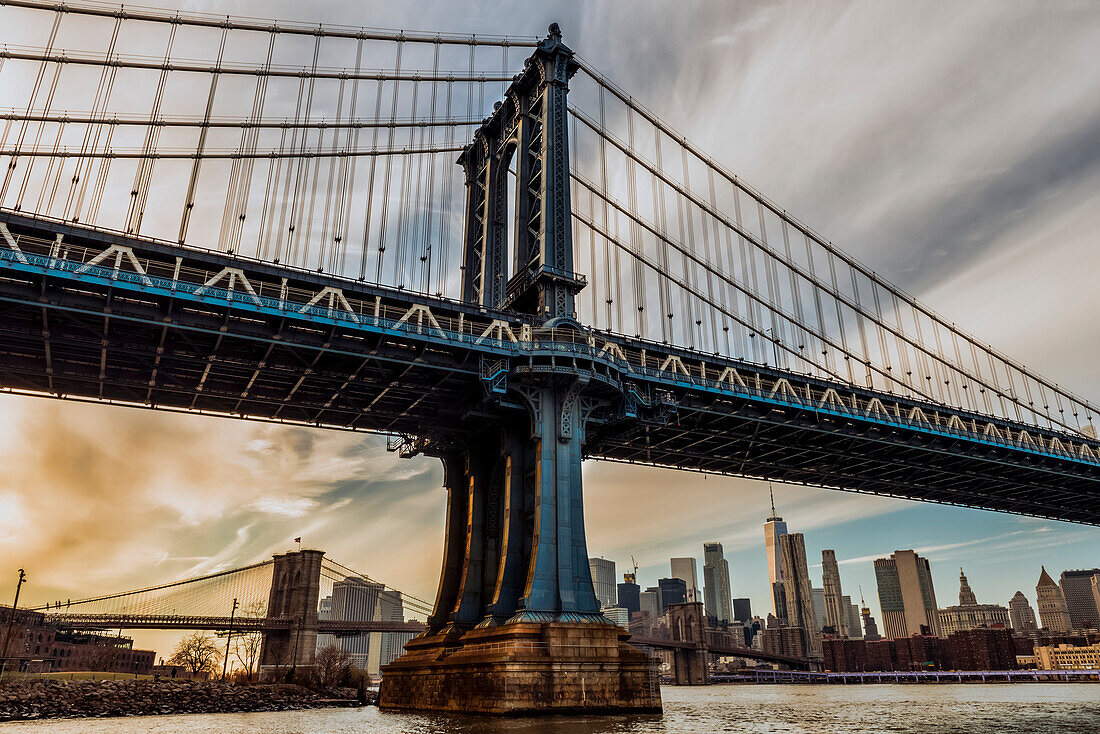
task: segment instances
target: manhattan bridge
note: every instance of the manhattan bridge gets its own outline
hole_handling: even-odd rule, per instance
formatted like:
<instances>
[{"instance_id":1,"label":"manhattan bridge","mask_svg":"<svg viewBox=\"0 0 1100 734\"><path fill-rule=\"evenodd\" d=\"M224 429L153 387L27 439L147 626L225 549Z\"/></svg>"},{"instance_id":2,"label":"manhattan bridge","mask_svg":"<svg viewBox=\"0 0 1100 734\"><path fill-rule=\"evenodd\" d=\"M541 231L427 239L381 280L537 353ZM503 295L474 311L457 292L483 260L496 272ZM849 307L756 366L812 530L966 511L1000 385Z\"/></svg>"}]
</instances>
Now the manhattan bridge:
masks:
<instances>
[{"instance_id":1,"label":"manhattan bridge","mask_svg":"<svg viewBox=\"0 0 1100 734\"><path fill-rule=\"evenodd\" d=\"M1100 523L1100 452L1093 405L968 334L847 254L736 176L574 53L555 24L545 38L418 33L204 15L78 2L6 0L0 4L6 43L0 51L0 385L5 392L386 434L400 457L435 456L444 464L447 517L441 580L422 635L407 647L423 676L430 643L452 651L500 643L500 631L604 626L588 569L581 485L582 459L615 461L877 494L1091 524Z\"/></svg>"}]
</instances>

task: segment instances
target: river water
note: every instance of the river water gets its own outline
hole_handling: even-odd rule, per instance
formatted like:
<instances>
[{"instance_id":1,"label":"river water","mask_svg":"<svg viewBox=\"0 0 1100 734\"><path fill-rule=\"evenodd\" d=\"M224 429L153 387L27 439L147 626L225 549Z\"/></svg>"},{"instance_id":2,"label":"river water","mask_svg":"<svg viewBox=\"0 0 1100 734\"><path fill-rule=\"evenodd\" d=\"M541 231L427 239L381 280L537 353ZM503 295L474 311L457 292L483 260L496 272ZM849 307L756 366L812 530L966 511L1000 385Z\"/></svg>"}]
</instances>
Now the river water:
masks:
<instances>
[{"instance_id":1,"label":"river water","mask_svg":"<svg viewBox=\"0 0 1100 734\"><path fill-rule=\"evenodd\" d=\"M193 715L1 723L2 734L311 734L475 734L499 732L510 734L620 734L651 731L672 734L795 732L810 734L891 733L922 734L978 734L1010 732L1037 734L1097 734L1100 730L1100 684L1019 683L1015 684L885 684L842 686L802 685L717 685L706 687L663 687L665 709L662 715L512 719L388 713L374 707L265 713Z\"/></svg>"}]
</instances>

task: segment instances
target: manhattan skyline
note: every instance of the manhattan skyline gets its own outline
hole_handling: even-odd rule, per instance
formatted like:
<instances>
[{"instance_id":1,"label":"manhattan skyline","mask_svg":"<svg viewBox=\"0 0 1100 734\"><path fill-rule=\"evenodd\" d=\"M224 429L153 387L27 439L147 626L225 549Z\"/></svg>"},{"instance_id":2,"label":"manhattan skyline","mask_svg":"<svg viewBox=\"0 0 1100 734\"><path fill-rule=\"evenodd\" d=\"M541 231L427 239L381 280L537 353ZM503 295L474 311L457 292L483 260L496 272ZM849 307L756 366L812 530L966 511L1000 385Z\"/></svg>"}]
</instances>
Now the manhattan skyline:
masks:
<instances>
[{"instance_id":1,"label":"manhattan skyline","mask_svg":"<svg viewBox=\"0 0 1100 734\"><path fill-rule=\"evenodd\" d=\"M837 243L956 322L1035 369L1089 397L1100 394L1095 239L1099 215L1090 199L1100 177L1096 109L1100 75L1081 60L1100 43L1095 25L1029 8L976 3L944 20L947 9L882 9L868 3L846 12L826 3L801 11L794 3L680 13L652 4L643 27L623 9L568 3L527 15L518 10L491 15L488 3L474 3L463 16L439 2L436 12L350 8L322 3L310 8L311 20L413 28L539 33L551 19L559 21L573 44L681 131ZM296 536L419 596L432 596L439 568L443 507L440 469L434 460L403 461L385 452L383 438L9 397L0 404L0 461L11 469L0 481L0 561L35 570L27 598L41 601L145 585L151 578L183 577L255 560L288 548ZM1041 564L1052 572L1094 565L1100 554L1100 529L808 488L775 485L777 512L806 539L811 575L820 585L820 550L835 548L846 593L856 596L860 585L876 619L883 620L874 589L873 559L909 547L931 560L938 598L952 598L956 566L965 566L979 602L1006 604L1017 589L1032 601ZM702 557L702 542L721 541L731 568L732 597L750 597L757 613L770 607L761 527L769 512L766 483L590 463L584 469L589 554L616 560L620 573L634 554L643 588L655 584L670 556ZM290 3L218 3L217 11L245 15L303 17ZM917 115L905 92L914 88L937 115ZM994 12L1008 33L981 32ZM1058 72L1071 64L1082 71L1068 80ZM1036 304L1058 303L1058 320ZM214 11L214 4L198 2L193 9Z\"/></svg>"}]
</instances>

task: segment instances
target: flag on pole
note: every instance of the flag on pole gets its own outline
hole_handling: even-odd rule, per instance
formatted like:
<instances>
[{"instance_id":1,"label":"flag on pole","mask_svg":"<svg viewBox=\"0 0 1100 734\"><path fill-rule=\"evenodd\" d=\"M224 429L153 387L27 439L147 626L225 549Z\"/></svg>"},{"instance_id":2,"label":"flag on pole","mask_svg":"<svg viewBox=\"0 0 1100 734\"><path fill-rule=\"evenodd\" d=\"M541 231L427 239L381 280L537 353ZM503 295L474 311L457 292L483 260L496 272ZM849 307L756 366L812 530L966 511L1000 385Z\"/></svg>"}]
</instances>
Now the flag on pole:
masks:
<instances>
[{"instance_id":1,"label":"flag on pole","mask_svg":"<svg viewBox=\"0 0 1100 734\"><path fill-rule=\"evenodd\" d=\"M301 537L299 536L294 539L294 542L300 544L301 542Z\"/></svg>"}]
</instances>

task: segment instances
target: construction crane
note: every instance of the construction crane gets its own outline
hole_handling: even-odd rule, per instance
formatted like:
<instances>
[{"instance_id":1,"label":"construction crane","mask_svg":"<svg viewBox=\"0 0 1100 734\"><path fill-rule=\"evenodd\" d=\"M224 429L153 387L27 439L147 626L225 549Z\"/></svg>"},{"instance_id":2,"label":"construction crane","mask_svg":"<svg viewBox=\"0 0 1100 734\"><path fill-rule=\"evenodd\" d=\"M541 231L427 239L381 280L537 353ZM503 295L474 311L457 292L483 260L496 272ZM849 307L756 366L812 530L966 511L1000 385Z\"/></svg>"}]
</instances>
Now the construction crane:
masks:
<instances>
[{"instance_id":1,"label":"construction crane","mask_svg":"<svg viewBox=\"0 0 1100 734\"><path fill-rule=\"evenodd\" d=\"M638 565L633 555L631 555L631 560L633 569L633 573L624 574L624 581L627 583L636 583Z\"/></svg>"}]
</instances>

